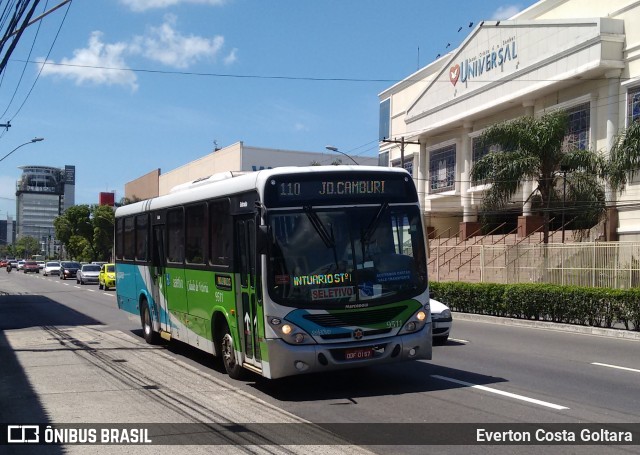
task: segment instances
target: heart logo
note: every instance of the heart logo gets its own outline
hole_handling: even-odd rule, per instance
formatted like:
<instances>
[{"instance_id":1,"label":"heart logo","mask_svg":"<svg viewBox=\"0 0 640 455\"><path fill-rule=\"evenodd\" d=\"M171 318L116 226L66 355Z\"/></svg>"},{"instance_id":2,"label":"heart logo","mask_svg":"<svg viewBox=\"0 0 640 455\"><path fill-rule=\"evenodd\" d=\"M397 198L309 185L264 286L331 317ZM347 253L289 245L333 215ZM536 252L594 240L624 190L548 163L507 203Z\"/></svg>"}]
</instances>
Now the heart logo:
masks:
<instances>
[{"instance_id":1,"label":"heart logo","mask_svg":"<svg viewBox=\"0 0 640 455\"><path fill-rule=\"evenodd\" d=\"M460 74L460 65L456 64L456 65L450 68L449 73L451 83L455 86L459 78Z\"/></svg>"}]
</instances>

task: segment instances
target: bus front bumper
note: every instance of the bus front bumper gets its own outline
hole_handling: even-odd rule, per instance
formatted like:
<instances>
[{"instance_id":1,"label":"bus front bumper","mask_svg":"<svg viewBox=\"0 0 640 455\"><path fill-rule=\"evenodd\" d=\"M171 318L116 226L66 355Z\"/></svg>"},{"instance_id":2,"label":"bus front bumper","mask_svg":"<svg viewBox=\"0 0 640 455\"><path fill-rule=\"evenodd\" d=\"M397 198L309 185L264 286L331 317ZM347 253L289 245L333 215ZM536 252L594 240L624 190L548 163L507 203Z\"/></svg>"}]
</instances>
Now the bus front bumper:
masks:
<instances>
[{"instance_id":1,"label":"bus front bumper","mask_svg":"<svg viewBox=\"0 0 640 455\"><path fill-rule=\"evenodd\" d=\"M290 345L279 339L271 339L267 340L269 356L269 377L273 379L293 375L353 368L411 360L432 360L432 324L427 324L422 330L416 333L387 338L346 343L315 345Z\"/></svg>"}]
</instances>

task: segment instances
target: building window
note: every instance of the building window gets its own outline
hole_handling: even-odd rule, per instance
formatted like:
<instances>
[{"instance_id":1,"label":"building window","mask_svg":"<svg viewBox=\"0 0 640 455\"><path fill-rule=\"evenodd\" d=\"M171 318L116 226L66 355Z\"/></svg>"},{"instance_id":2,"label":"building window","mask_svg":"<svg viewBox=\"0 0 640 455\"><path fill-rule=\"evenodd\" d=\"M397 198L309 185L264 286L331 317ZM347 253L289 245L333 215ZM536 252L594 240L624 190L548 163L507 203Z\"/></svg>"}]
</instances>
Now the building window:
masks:
<instances>
[{"instance_id":1,"label":"building window","mask_svg":"<svg viewBox=\"0 0 640 455\"><path fill-rule=\"evenodd\" d=\"M378 166L387 167L389 167L389 152L387 151L379 154Z\"/></svg>"},{"instance_id":2,"label":"building window","mask_svg":"<svg viewBox=\"0 0 640 455\"><path fill-rule=\"evenodd\" d=\"M414 158L413 156L409 157L405 157L404 162L404 168L408 171L411 176L413 176ZM392 164L392 167L401 167L401 160L394 160Z\"/></svg>"},{"instance_id":3,"label":"building window","mask_svg":"<svg viewBox=\"0 0 640 455\"><path fill-rule=\"evenodd\" d=\"M390 118L391 114L390 109L390 99L380 102L379 132L379 141L390 138Z\"/></svg>"},{"instance_id":4,"label":"building window","mask_svg":"<svg viewBox=\"0 0 640 455\"><path fill-rule=\"evenodd\" d=\"M489 153L501 151L501 147L498 145L483 146L481 142L479 137L474 137L476 138L472 138L472 163L474 164L480 160Z\"/></svg>"},{"instance_id":5,"label":"building window","mask_svg":"<svg viewBox=\"0 0 640 455\"><path fill-rule=\"evenodd\" d=\"M568 127L567 134L565 138L565 146L568 148L576 148L582 150L586 150L589 146L590 114L590 103L585 103L569 109L567 110L568 118Z\"/></svg>"},{"instance_id":6,"label":"building window","mask_svg":"<svg viewBox=\"0 0 640 455\"><path fill-rule=\"evenodd\" d=\"M430 152L429 177L431 194L455 189L456 155L456 146L452 145L439 149Z\"/></svg>"},{"instance_id":7,"label":"building window","mask_svg":"<svg viewBox=\"0 0 640 455\"><path fill-rule=\"evenodd\" d=\"M636 121L640 119L640 86L632 88L628 91L627 110L627 126Z\"/></svg>"}]
</instances>

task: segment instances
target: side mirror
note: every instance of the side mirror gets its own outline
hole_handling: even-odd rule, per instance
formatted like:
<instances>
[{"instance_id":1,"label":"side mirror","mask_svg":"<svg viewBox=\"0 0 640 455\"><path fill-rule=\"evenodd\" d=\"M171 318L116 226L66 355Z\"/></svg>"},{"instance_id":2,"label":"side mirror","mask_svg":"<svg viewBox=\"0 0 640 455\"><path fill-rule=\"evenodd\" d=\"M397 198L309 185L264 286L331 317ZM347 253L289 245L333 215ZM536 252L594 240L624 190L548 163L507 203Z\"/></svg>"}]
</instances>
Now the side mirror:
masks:
<instances>
[{"instance_id":1,"label":"side mirror","mask_svg":"<svg viewBox=\"0 0 640 455\"><path fill-rule=\"evenodd\" d=\"M268 246L270 241L270 227L265 225L259 225L257 230L256 249L257 254L266 254L268 250Z\"/></svg>"}]
</instances>

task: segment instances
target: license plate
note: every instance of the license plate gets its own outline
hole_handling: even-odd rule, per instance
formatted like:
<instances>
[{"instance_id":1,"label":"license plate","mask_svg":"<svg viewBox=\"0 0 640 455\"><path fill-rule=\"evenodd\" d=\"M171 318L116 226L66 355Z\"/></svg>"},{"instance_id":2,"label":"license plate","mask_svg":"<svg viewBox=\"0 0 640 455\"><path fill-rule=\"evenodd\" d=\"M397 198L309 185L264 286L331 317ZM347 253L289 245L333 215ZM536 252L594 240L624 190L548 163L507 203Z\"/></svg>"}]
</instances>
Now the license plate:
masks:
<instances>
[{"instance_id":1,"label":"license plate","mask_svg":"<svg viewBox=\"0 0 640 455\"><path fill-rule=\"evenodd\" d=\"M368 359L373 357L373 348L357 348L355 349L351 349L345 350L345 360L359 360Z\"/></svg>"}]
</instances>

